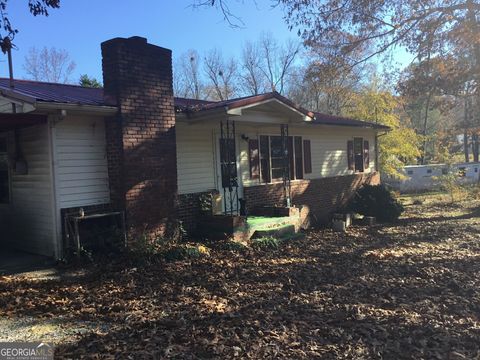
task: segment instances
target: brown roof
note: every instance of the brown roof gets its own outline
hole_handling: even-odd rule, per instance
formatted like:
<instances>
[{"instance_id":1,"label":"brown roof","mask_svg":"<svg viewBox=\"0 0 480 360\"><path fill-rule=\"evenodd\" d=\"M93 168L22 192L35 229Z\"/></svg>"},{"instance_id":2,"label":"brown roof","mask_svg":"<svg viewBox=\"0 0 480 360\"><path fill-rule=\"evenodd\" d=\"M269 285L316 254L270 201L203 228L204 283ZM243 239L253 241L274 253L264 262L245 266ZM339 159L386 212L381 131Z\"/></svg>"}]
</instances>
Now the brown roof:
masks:
<instances>
[{"instance_id":1,"label":"brown roof","mask_svg":"<svg viewBox=\"0 0 480 360\"><path fill-rule=\"evenodd\" d=\"M34 98L36 101L66 103L88 105L112 105L105 102L103 95L103 89L99 88L89 88L76 85L52 83L24 80L14 80L14 91L22 95ZM0 89L10 90L8 78L0 78Z\"/></svg>"},{"instance_id":2,"label":"brown roof","mask_svg":"<svg viewBox=\"0 0 480 360\"><path fill-rule=\"evenodd\" d=\"M313 119L312 124L340 126L367 127L387 130L390 128L383 125L347 118L319 113L311 112L297 105L293 102L276 92L272 92L263 94L243 97L221 101L210 101L175 97L175 106L178 112L196 112L224 108L233 109L272 99L276 99L284 104ZM50 102L104 106L115 106L115 104L105 100L102 88L88 88L77 85L53 83L25 80L20 80L14 79L14 92L34 99L41 102ZM10 90L8 78L0 78L0 90Z\"/></svg>"},{"instance_id":3,"label":"brown roof","mask_svg":"<svg viewBox=\"0 0 480 360\"><path fill-rule=\"evenodd\" d=\"M315 124L325 125L342 126L360 127L381 129L389 131L390 127L380 124L349 118L337 116L316 112L315 113L315 117L312 123Z\"/></svg>"}]
</instances>

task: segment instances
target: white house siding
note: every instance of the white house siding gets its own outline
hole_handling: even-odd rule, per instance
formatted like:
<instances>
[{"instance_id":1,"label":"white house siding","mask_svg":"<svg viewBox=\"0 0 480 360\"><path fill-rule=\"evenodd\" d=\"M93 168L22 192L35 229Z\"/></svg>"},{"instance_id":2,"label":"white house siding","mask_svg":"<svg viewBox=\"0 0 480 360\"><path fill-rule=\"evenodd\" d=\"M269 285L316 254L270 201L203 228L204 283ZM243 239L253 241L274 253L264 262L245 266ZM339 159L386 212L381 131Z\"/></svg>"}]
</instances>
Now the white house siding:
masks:
<instances>
[{"instance_id":1,"label":"white house siding","mask_svg":"<svg viewBox=\"0 0 480 360\"><path fill-rule=\"evenodd\" d=\"M190 125L182 123L176 123L176 136L177 156L178 194L184 194L195 193L215 189L214 142L213 127L204 124Z\"/></svg>"},{"instance_id":2,"label":"white house siding","mask_svg":"<svg viewBox=\"0 0 480 360\"><path fill-rule=\"evenodd\" d=\"M68 117L57 122L54 132L55 136L55 152L57 199L59 209L108 203L110 200L107 157L106 152L105 127L104 119L100 117Z\"/></svg>"},{"instance_id":3,"label":"white house siding","mask_svg":"<svg viewBox=\"0 0 480 360\"><path fill-rule=\"evenodd\" d=\"M28 167L28 173L24 175L18 175L11 171L11 200L9 205L2 206L2 211L5 220L4 225L8 229L1 229L6 243L18 249L50 256L54 256L56 248L54 232L54 221L52 195L51 158L49 134L47 125L38 125L19 130L19 147ZM13 145L13 140L9 143Z\"/></svg>"},{"instance_id":4,"label":"white house siding","mask_svg":"<svg viewBox=\"0 0 480 360\"><path fill-rule=\"evenodd\" d=\"M353 174L353 171L348 170L347 149L347 141L351 140L355 137L363 137L363 139L369 141L370 153L369 169L365 169L365 173L375 171L375 135L373 130L360 129L354 128L311 125L296 127L290 124L289 129L289 135L294 136L301 136L303 140L311 140L312 173L303 175L305 179L313 179ZM249 168L248 147L247 142L240 139L241 133L250 138L254 138L260 135L279 135L280 131L279 126L255 128L251 126L238 124L237 129L237 133L239 136L239 157L242 180L244 186L255 185L260 183L256 180L254 181L250 180Z\"/></svg>"},{"instance_id":5,"label":"white house siding","mask_svg":"<svg viewBox=\"0 0 480 360\"><path fill-rule=\"evenodd\" d=\"M203 122L195 125L188 125L178 121L176 126L177 146L177 163L178 185L179 194L186 194L206 191L216 188L215 142L220 132L220 126L218 121L212 121L208 123ZM306 124L301 126L289 125L289 135L298 136L311 141L312 173L303 175L307 179L312 179L352 174L353 171L348 170L347 151L347 141L359 136L369 141L370 149L370 157L369 168L365 170L366 174L375 170L375 132L371 129L363 129L351 127L340 127L313 125ZM239 163L239 172L243 186L258 185L258 180L250 180L249 169L248 143L240 138L242 134L250 138L255 138L261 135L280 135L280 129L279 124L250 124L237 121L236 126L238 159Z\"/></svg>"}]
</instances>

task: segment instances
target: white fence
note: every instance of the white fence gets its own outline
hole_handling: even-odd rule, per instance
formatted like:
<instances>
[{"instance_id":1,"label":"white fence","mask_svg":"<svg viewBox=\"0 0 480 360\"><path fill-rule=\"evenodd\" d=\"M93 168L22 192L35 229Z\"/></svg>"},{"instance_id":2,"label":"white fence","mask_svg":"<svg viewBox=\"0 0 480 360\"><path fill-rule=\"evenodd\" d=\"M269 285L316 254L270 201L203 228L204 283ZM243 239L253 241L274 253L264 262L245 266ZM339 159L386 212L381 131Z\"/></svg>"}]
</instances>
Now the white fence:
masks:
<instances>
[{"instance_id":1,"label":"white fence","mask_svg":"<svg viewBox=\"0 0 480 360\"><path fill-rule=\"evenodd\" d=\"M478 182L480 173L480 163L461 163L457 164L449 165L444 164L424 165L413 165L404 167L403 172L406 178L402 179L387 177L382 179L385 183L402 192L413 192L418 191L433 190L439 187L439 177L452 173L456 174L458 178L458 182L466 184Z\"/></svg>"}]
</instances>

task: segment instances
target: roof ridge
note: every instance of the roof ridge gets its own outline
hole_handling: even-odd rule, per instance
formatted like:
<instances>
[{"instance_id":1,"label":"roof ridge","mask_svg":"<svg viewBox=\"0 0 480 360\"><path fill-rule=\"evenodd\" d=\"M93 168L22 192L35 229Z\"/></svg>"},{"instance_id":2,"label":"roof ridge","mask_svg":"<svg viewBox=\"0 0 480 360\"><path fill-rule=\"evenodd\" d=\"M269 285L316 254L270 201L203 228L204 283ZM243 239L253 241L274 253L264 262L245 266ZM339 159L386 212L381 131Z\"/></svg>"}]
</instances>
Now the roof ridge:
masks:
<instances>
[{"instance_id":1,"label":"roof ridge","mask_svg":"<svg viewBox=\"0 0 480 360\"><path fill-rule=\"evenodd\" d=\"M95 90L102 89L103 91L103 86L98 88L94 87L90 87L84 86L77 84L62 83L50 82L34 80L26 79L13 79L14 82L20 82L38 84L57 85L62 86L66 86L82 88L87 89L97 89ZM10 78L4 77L0 77L0 80L5 80L10 81Z\"/></svg>"}]
</instances>

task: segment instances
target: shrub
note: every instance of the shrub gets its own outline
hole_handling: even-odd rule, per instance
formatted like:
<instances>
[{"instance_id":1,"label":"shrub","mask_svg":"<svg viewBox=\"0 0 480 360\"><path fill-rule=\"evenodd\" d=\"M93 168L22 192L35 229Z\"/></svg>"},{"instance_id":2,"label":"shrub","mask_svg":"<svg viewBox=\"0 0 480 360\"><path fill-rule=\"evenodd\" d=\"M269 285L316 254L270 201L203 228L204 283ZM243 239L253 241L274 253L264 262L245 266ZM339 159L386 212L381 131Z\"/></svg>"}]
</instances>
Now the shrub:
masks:
<instances>
[{"instance_id":1,"label":"shrub","mask_svg":"<svg viewBox=\"0 0 480 360\"><path fill-rule=\"evenodd\" d=\"M202 245L195 246L189 245L182 245L173 247L165 252L163 255L166 261L171 261L190 259L199 258L203 256L209 255L209 249Z\"/></svg>"},{"instance_id":2,"label":"shrub","mask_svg":"<svg viewBox=\"0 0 480 360\"><path fill-rule=\"evenodd\" d=\"M397 199L392 192L391 192L383 185L365 185L357 191L349 205L350 210L365 216L374 216L380 222L390 222L396 220L404 210L403 206Z\"/></svg>"},{"instance_id":3,"label":"shrub","mask_svg":"<svg viewBox=\"0 0 480 360\"><path fill-rule=\"evenodd\" d=\"M251 246L256 250L275 250L279 248L280 244L281 241L279 239L272 237L261 237L263 238L253 239L252 242Z\"/></svg>"}]
</instances>

